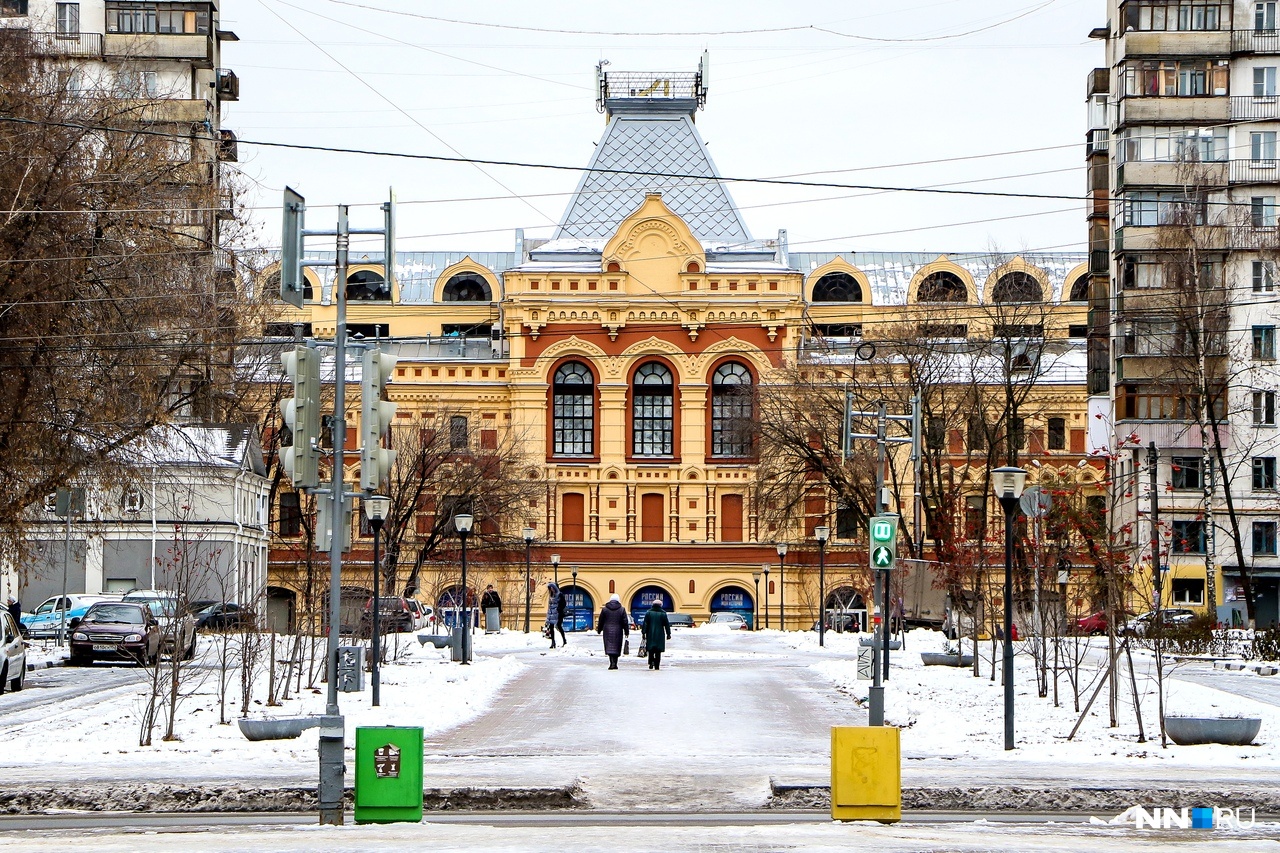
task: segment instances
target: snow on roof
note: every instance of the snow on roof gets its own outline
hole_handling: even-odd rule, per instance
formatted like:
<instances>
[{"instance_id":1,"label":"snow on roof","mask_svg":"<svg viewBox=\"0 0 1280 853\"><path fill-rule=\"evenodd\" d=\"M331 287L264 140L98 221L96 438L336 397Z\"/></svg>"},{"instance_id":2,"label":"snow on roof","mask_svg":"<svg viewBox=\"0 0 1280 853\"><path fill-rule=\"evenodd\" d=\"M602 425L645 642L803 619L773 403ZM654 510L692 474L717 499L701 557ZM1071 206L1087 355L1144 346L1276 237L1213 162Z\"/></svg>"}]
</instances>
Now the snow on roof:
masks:
<instances>
[{"instance_id":1,"label":"snow on roof","mask_svg":"<svg viewBox=\"0 0 1280 853\"><path fill-rule=\"evenodd\" d=\"M987 279L993 271L1017 257L1021 257L1025 262L1044 271L1053 287L1053 293L1045 296L1061 302L1061 292L1070 271L1087 260L1086 253L1009 253L999 252L943 254L927 252L792 252L787 256L791 264L806 275L840 257L866 275L871 287L871 302L877 305L906 304L911 280L919 269L942 258L966 270L973 278L979 290L979 297Z\"/></svg>"},{"instance_id":2,"label":"snow on roof","mask_svg":"<svg viewBox=\"0 0 1280 853\"><path fill-rule=\"evenodd\" d=\"M248 469L263 476L266 470L255 426L242 424L222 425L166 425L157 427L127 447L126 453L136 464L164 466L200 466L222 468Z\"/></svg>"}]
</instances>

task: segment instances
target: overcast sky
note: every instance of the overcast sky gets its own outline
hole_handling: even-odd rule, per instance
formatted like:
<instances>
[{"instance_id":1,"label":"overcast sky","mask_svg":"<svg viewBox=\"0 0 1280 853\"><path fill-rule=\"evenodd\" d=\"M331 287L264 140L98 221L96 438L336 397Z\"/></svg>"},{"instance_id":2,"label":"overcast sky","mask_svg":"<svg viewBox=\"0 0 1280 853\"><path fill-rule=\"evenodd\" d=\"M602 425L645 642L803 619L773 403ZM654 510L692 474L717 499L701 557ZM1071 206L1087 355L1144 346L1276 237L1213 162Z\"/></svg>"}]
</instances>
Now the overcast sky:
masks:
<instances>
[{"instance_id":1,"label":"overcast sky","mask_svg":"<svg viewBox=\"0 0 1280 853\"><path fill-rule=\"evenodd\" d=\"M710 52L709 96L696 124L725 177L793 177L844 184L967 189L1075 197L1022 199L733 184L730 188L755 238L769 238L785 227L794 250L899 250L958 251L1082 250L1085 236L1083 152L1086 74L1102 61L1102 45L1086 35L1106 20L1103 0L865 0L570 2L445 2L433 0L222 0L222 24L242 40L224 45L223 64L241 76L241 99L224 109L224 123L243 139L584 167L606 125L595 109L594 67L603 58L617 71L694 71L704 48ZM397 190L399 250L511 250L516 227L530 236L550 236L580 173L242 146L239 166L259 189L251 204L263 245L279 245L279 192L288 184L308 198L308 228L332 228L335 202L351 204L353 226L375 226L389 186Z\"/></svg>"}]
</instances>

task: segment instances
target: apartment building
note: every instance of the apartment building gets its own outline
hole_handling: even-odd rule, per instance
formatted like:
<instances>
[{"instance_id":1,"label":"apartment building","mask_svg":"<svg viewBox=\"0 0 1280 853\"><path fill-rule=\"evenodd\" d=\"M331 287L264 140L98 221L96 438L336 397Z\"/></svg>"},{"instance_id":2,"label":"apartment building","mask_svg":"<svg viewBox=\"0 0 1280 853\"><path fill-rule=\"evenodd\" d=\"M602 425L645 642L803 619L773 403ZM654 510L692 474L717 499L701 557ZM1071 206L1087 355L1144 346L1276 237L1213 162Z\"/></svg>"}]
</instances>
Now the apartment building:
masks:
<instances>
[{"instance_id":1,"label":"apartment building","mask_svg":"<svg viewBox=\"0 0 1280 853\"><path fill-rule=\"evenodd\" d=\"M1274 1L1109 0L1107 25L1090 34L1105 41L1107 67L1089 75L1090 269L1095 273L1090 330L1090 410L1113 424L1097 446L1115 455L1114 533L1151 585L1151 499L1159 500L1163 605L1204 608L1225 622L1241 623L1251 594L1260 626L1280 618L1280 561L1277 557L1276 457L1280 452L1275 410L1277 384L1275 263L1280 240L1277 217L1280 41ZM1156 486L1152 494L1148 453L1153 442L1156 449Z\"/></svg>"}]
</instances>

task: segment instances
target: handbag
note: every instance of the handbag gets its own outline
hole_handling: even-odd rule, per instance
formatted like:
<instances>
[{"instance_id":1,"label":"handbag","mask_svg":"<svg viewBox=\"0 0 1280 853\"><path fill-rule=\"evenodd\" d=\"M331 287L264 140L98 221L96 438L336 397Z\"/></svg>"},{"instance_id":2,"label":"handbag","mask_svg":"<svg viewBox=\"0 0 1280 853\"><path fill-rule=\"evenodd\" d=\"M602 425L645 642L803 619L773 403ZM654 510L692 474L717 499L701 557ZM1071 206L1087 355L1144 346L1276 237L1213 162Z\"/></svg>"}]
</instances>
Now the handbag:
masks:
<instances>
[{"instance_id":1,"label":"handbag","mask_svg":"<svg viewBox=\"0 0 1280 853\"><path fill-rule=\"evenodd\" d=\"M622 653L625 656L629 656L630 652L629 639L624 639L624 643Z\"/></svg>"},{"instance_id":2,"label":"handbag","mask_svg":"<svg viewBox=\"0 0 1280 853\"><path fill-rule=\"evenodd\" d=\"M553 637L553 633L554 629L550 623L544 625L542 632L543 637L549 639Z\"/></svg>"},{"instance_id":3,"label":"handbag","mask_svg":"<svg viewBox=\"0 0 1280 853\"><path fill-rule=\"evenodd\" d=\"M641 644L638 649L638 657L642 658L647 657L647 649L645 645Z\"/></svg>"}]
</instances>

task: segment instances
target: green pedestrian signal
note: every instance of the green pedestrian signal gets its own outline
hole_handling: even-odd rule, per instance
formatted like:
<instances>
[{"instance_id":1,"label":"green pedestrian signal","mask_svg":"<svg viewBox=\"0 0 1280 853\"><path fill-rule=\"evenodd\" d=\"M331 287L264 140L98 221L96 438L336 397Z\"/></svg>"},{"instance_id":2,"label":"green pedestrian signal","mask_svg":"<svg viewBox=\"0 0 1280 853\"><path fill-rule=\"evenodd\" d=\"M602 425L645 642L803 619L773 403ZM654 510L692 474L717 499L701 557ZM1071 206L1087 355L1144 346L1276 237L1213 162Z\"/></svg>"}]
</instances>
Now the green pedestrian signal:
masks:
<instances>
[{"instance_id":1,"label":"green pedestrian signal","mask_svg":"<svg viewBox=\"0 0 1280 853\"><path fill-rule=\"evenodd\" d=\"M878 570L891 570L895 564L896 558L897 527L898 521L897 516L875 516L870 519L871 561L871 568Z\"/></svg>"}]
</instances>

